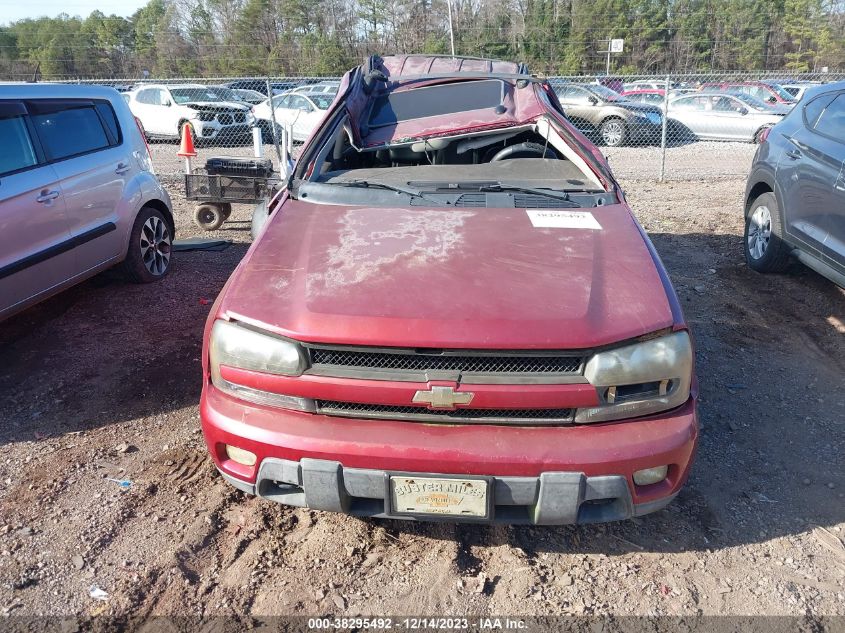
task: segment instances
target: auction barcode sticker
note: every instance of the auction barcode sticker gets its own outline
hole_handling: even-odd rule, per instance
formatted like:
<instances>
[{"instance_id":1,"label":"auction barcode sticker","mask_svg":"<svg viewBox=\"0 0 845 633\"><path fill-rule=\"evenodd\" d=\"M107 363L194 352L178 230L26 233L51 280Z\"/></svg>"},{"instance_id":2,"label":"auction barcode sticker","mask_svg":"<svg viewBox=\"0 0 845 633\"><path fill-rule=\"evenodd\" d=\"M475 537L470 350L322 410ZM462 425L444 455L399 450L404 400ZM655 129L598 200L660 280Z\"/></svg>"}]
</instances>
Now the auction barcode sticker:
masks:
<instances>
[{"instance_id":1,"label":"auction barcode sticker","mask_svg":"<svg viewBox=\"0 0 845 633\"><path fill-rule=\"evenodd\" d=\"M602 230L601 226L595 218L592 213L584 211L569 211L547 210L525 209L534 228L562 228L596 230Z\"/></svg>"}]
</instances>

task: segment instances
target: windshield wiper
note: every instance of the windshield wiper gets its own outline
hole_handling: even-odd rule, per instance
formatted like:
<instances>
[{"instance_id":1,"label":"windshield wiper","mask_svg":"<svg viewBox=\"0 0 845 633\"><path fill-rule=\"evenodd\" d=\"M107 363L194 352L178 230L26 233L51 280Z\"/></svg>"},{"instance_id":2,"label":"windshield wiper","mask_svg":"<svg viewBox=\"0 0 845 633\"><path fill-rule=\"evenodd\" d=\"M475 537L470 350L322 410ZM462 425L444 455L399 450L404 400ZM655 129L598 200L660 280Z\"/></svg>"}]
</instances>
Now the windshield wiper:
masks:
<instances>
[{"instance_id":1,"label":"windshield wiper","mask_svg":"<svg viewBox=\"0 0 845 633\"><path fill-rule=\"evenodd\" d=\"M442 202L428 197L419 191L379 181L365 180L355 180L349 181L332 182L326 183L331 185L352 187L367 188L371 187L389 190L426 200L439 206L443 206Z\"/></svg>"},{"instance_id":2,"label":"windshield wiper","mask_svg":"<svg viewBox=\"0 0 845 633\"><path fill-rule=\"evenodd\" d=\"M545 196L550 198L569 201L571 196L566 192L559 192L545 189L505 184L496 183L478 185L477 190L483 192L494 192L517 191Z\"/></svg>"}]
</instances>

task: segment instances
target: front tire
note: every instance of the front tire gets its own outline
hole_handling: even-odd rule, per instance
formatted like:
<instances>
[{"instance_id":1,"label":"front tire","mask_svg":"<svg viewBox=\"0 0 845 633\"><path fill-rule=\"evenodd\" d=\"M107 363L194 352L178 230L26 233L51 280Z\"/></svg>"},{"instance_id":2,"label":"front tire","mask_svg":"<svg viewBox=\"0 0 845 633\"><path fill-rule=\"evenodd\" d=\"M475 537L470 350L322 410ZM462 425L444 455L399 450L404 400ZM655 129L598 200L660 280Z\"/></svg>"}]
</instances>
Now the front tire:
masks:
<instances>
[{"instance_id":1,"label":"front tire","mask_svg":"<svg viewBox=\"0 0 845 633\"><path fill-rule=\"evenodd\" d=\"M618 147L624 145L628 135L628 131L625 122L617 118L612 118L604 121L600 128L601 137L604 144L611 147Z\"/></svg>"},{"instance_id":2,"label":"front tire","mask_svg":"<svg viewBox=\"0 0 845 633\"><path fill-rule=\"evenodd\" d=\"M160 211L151 207L143 207L136 217L131 233L127 255L122 265L124 273L129 280L135 283L148 283L162 279L170 272L171 263L172 232L168 221Z\"/></svg>"},{"instance_id":3,"label":"front tire","mask_svg":"<svg viewBox=\"0 0 845 633\"><path fill-rule=\"evenodd\" d=\"M746 216L744 236L744 250L747 264L752 269L760 273L781 272L787 268L789 264L790 247L782 240L783 233L777 199L773 193L767 192L757 197L749 207Z\"/></svg>"}]
</instances>

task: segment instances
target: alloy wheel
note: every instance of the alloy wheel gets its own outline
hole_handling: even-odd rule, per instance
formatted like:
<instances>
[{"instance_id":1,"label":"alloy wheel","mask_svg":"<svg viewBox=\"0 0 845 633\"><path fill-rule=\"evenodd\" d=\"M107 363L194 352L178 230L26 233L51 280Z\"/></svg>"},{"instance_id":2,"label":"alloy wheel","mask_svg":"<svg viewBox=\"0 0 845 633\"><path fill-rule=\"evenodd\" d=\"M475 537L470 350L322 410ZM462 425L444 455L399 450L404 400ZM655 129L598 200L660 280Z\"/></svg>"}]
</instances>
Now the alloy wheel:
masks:
<instances>
[{"instance_id":1,"label":"alloy wheel","mask_svg":"<svg viewBox=\"0 0 845 633\"><path fill-rule=\"evenodd\" d=\"M772 229L771 228L771 212L767 206L761 205L755 209L749 219L749 223L747 235L747 243L748 251L752 258L759 261L765 254L771 240Z\"/></svg>"},{"instance_id":2,"label":"alloy wheel","mask_svg":"<svg viewBox=\"0 0 845 633\"><path fill-rule=\"evenodd\" d=\"M623 125L620 121L613 120L604 124L602 128L603 141L610 146L616 146L620 144L624 134Z\"/></svg>"},{"instance_id":3,"label":"alloy wheel","mask_svg":"<svg viewBox=\"0 0 845 633\"><path fill-rule=\"evenodd\" d=\"M147 219L142 228L140 238L140 245L143 263L146 269L155 276L161 276L167 271L171 254L171 235L165 222L157 216L152 216Z\"/></svg>"}]
</instances>

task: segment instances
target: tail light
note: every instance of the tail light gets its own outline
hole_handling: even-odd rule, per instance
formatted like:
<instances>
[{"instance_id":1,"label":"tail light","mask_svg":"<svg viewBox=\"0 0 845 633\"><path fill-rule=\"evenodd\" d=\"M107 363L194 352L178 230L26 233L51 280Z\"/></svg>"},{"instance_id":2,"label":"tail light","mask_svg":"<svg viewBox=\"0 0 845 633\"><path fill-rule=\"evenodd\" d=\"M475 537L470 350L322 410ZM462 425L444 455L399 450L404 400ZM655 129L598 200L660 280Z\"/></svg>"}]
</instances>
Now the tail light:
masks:
<instances>
[{"instance_id":1,"label":"tail light","mask_svg":"<svg viewBox=\"0 0 845 633\"><path fill-rule=\"evenodd\" d=\"M770 134L772 127L767 127L769 128L766 128L762 131L761 132L759 136L759 140L760 144L762 144L766 142Z\"/></svg>"}]
</instances>

